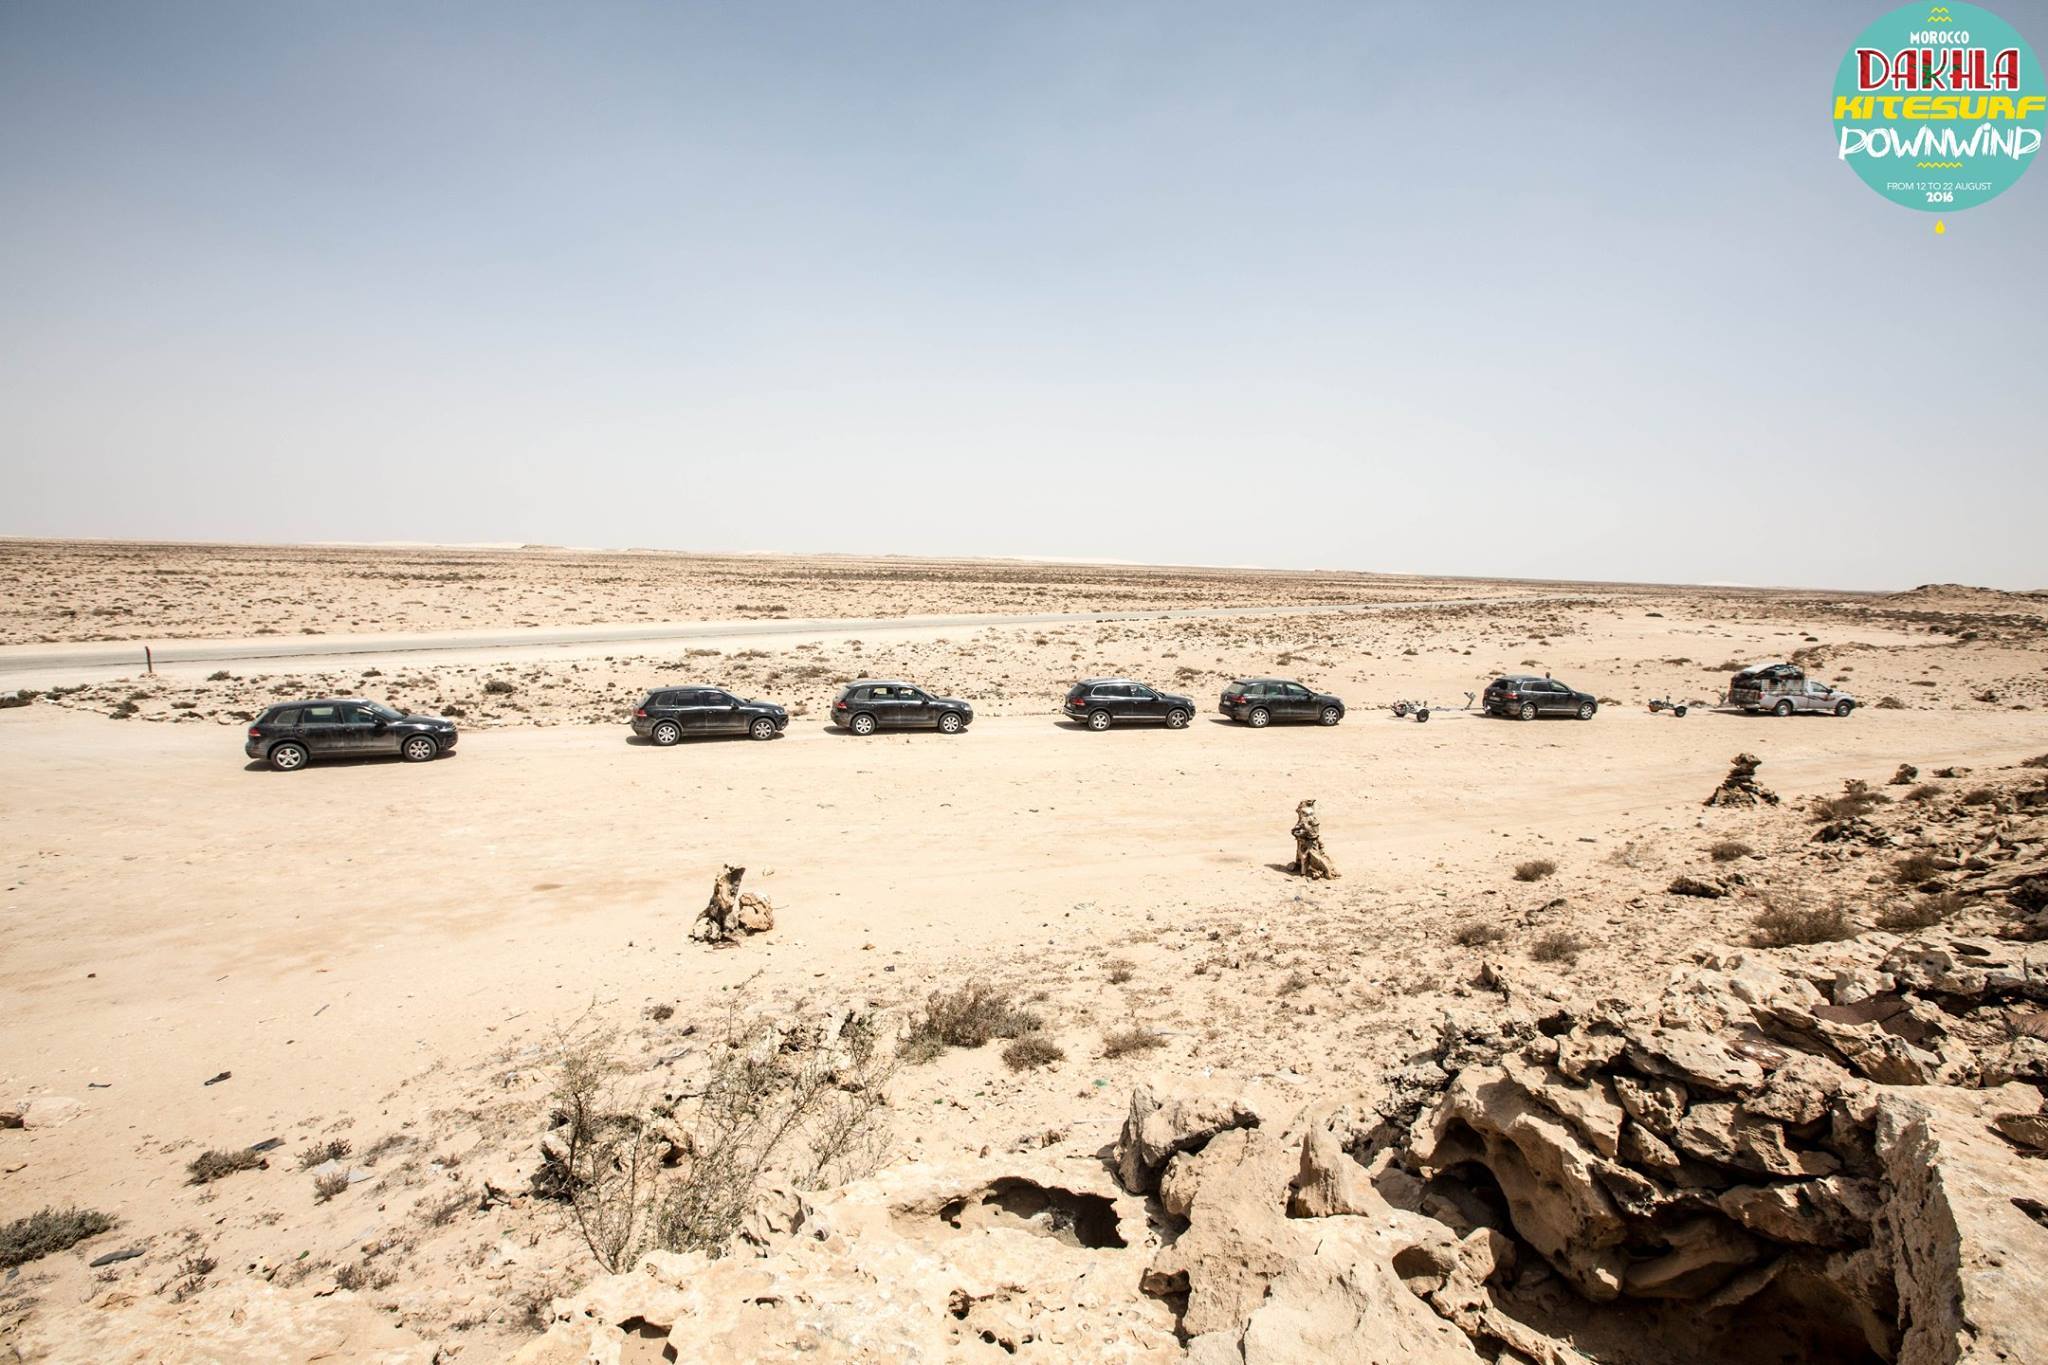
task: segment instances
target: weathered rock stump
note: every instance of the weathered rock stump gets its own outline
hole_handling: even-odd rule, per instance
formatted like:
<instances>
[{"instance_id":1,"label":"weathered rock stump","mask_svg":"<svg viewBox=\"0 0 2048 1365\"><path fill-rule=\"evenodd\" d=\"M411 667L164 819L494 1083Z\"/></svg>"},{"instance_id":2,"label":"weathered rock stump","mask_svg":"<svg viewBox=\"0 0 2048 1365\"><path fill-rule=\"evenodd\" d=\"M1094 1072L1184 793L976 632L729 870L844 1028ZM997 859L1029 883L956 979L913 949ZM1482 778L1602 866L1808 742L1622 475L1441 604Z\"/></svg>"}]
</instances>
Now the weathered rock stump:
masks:
<instances>
[{"instance_id":1,"label":"weathered rock stump","mask_svg":"<svg viewBox=\"0 0 2048 1365\"><path fill-rule=\"evenodd\" d=\"M744 867L726 865L715 880L709 901L693 925L690 935L697 940L717 944L735 944L752 935L766 932L775 926L774 910L768 899L749 893L742 893L739 888L746 871Z\"/></svg>"}]
</instances>

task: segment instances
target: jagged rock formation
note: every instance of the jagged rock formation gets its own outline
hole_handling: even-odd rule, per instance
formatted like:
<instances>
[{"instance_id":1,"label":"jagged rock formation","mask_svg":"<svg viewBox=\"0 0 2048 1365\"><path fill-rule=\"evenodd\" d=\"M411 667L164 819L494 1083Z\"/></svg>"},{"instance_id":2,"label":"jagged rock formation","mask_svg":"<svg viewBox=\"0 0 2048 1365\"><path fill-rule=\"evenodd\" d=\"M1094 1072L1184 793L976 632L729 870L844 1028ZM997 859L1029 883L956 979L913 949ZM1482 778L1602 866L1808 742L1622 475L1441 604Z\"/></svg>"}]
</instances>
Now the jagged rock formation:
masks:
<instances>
[{"instance_id":1,"label":"jagged rock formation","mask_svg":"<svg viewBox=\"0 0 2048 1365\"><path fill-rule=\"evenodd\" d=\"M746 868L727 864L715 879L709 901L693 925L691 935L695 939L716 944L735 943L753 934L766 932L774 927L774 909L765 898L738 890Z\"/></svg>"}]
</instances>

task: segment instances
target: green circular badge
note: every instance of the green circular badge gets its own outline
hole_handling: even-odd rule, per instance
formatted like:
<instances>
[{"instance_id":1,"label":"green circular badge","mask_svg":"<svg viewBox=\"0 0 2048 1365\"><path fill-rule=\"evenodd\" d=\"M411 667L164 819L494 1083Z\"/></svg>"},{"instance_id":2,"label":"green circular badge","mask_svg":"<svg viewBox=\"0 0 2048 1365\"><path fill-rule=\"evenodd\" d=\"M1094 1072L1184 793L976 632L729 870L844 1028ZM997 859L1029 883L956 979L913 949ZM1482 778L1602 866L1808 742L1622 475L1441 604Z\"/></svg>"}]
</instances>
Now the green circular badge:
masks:
<instances>
[{"instance_id":1,"label":"green circular badge","mask_svg":"<svg viewBox=\"0 0 2048 1365\"><path fill-rule=\"evenodd\" d=\"M1985 9L1969 4L1914 4L1888 13L1864 30L1841 63L1834 88L1833 113L1838 153L1871 188L1894 202L1928 212L1952 212L1987 202L2015 183L2037 155L2048 120L2048 81L2027 44L2009 24Z\"/></svg>"}]
</instances>

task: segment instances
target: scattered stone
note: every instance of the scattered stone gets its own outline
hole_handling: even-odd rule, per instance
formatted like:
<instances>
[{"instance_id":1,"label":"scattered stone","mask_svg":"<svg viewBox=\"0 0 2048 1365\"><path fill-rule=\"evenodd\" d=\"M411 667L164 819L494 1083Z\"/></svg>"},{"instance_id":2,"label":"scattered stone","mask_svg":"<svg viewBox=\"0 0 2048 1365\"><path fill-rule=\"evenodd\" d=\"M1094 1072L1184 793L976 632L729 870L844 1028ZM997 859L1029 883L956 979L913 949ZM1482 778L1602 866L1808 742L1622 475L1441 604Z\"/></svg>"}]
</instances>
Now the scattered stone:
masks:
<instances>
[{"instance_id":1,"label":"scattered stone","mask_svg":"<svg viewBox=\"0 0 2048 1365\"><path fill-rule=\"evenodd\" d=\"M1698 898L1717 899L1727 896L1727 888L1719 882L1699 879L1688 875L1678 875L1667 889L1669 894Z\"/></svg>"},{"instance_id":2,"label":"scattered stone","mask_svg":"<svg viewBox=\"0 0 2048 1365\"><path fill-rule=\"evenodd\" d=\"M1721 784L1703 803L1708 806L1736 806L1779 805L1779 796L1758 784L1755 774L1763 761L1752 754L1740 753L1732 760L1731 769Z\"/></svg>"}]
</instances>

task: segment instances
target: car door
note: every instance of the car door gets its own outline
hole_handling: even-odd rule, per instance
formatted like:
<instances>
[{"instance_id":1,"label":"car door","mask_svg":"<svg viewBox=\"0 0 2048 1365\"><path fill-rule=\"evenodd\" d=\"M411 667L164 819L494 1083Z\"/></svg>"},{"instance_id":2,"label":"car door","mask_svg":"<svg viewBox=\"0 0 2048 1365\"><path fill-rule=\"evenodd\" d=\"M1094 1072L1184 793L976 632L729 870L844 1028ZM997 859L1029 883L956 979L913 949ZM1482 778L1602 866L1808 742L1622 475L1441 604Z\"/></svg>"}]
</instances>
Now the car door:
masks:
<instances>
[{"instance_id":1,"label":"car door","mask_svg":"<svg viewBox=\"0 0 2048 1365\"><path fill-rule=\"evenodd\" d=\"M708 697L714 695L702 689L684 689L678 695L677 719L685 735L700 736L711 733L711 709L707 701Z\"/></svg>"},{"instance_id":2,"label":"car door","mask_svg":"<svg viewBox=\"0 0 2048 1365\"><path fill-rule=\"evenodd\" d=\"M1127 718L1136 721L1157 721L1163 719L1165 708L1158 694L1148 687L1133 684L1128 689Z\"/></svg>"},{"instance_id":3,"label":"car door","mask_svg":"<svg viewBox=\"0 0 2048 1365\"><path fill-rule=\"evenodd\" d=\"M1803 695L1799 704L1802 711L1817 713L1832 709L1832 691L1826 685L1816 681L1809 680L1804 684Z\"/></svg>"},{"instance_id":4,"label":"car door","mask_svg":"<svg viewBox=\"0 0 2048 1365\"><path fill-rule=\"evenodd\" d=\"M1576 714L1578 704L1575 693L1565 685L1550 679L1545 685L1549 690L1547 710L1552 714Z\"/></svg>"},{"instance_id":5,"label":"car door","mask_svg":"<svg viewBox=\"0 0 2048 1365\"><path fill-rule=\"evenodd\" d=\"M1092 708L1107 711L1113 723L1122 722L1129 719L1132 713L1131 687L1123 684L1102 684L1093 689Z\"/></svg>"},{"instance_id":6,"label":"car door","mask_svg":"<svg viewBox=\"0 0 2048 1365\"><path fill-rule=\"evenodd\" d=\"M745 722L739 710L739 698L722 691L705 692L705 715L707 732L725 734L744 732Z\"/></svg>"},{"instance_id":7,"label":"car door","mask_svg":"<svg viewBox=\"0 0 2048 1365\"><path fill-rule=\"evenodd\" d=\"M878 685L865 689L862 708L873 716L878 728L898 728L904 723L901 711L896 687Z\"/></svg>"},{"instance_id":8,"label":"car door","mask_svg":"<svg viewBox=\"0 0 2048 1365\"><path fill-rule=\"evenodd\" d=\"M340 751L354 754L397 753L398 740L367 706L351 704L341 707L340 732Z\"/></svg>"},{"instance_id":9,"label":"car door","mask_svg":"<svg viewBox=\"0 0 2048 1365\"><path fill-rule=\"evenodd\" d=\"M340 705L335 704L306 706L301 713L300 729L308 751L317 755L338 755L346 752L346 734L342 721Z\"/></svg>"},{"instance_id":10,"label":"car door","mask_svg":"<svg viewBox=\"0 0 2048 1365\"><path fill-rule=\"evenodd\" d=\"M1304 686L1294 683L1282 683L1277 690L1278 696L1274 714L1278 718L1293 722L1306 720L1313 716L1313 694Z\"/></svg>"},{"instance_id":11,"label":"car door","mask_svg":"<svg viewBox=\"0 0 2048 1365\"><path fill-rule=\"evenodd\" d=\"M932 705L928 695L914 687L897 688L897 705L900 725L910 728L929 728L937 724L937 708Z\"/></svg>"}]
</instances>

